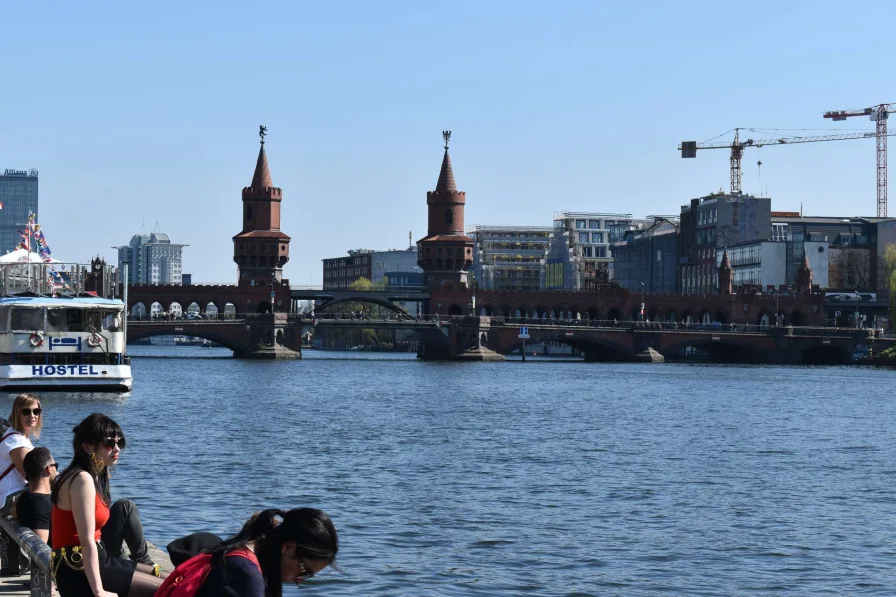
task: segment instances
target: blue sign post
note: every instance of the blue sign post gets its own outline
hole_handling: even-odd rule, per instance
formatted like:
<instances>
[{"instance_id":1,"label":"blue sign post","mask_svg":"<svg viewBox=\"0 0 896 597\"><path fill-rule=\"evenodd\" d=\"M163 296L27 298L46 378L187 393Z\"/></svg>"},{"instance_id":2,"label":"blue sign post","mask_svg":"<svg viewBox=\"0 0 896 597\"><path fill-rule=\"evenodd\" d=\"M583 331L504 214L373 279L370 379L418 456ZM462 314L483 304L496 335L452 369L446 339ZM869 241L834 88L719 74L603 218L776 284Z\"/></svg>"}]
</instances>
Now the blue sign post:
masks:
<instances>
[{"instance_id":1,"label":"blue sign post","mask_svg":"<svg viewBox=\"0 0 896 597\"><path fill-rule=\"evenodd\" d=\"M522 361L525 362L526 360L526 339L529 339L528 327L520 327L518 337L522 340L521 349Z\"/></svg>"}]
</instances>

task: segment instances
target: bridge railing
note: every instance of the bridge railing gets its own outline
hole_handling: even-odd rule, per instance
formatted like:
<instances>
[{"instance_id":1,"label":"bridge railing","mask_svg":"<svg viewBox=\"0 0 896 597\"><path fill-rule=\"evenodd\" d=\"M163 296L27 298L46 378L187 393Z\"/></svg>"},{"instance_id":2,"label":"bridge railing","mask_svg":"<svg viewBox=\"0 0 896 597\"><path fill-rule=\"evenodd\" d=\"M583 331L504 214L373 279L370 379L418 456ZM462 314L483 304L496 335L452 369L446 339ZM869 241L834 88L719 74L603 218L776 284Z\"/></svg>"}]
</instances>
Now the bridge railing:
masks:
<instances>
[{"instance_id":1,"label":"bridge railing","mask_svg":"<svg viewBox=\"0 0 896 597\"><path fill-rule=\"evenodd\" d=\"M425 286L419 285L397 286L376 287L367 289L339 288L324 288L319 285L294 286L294 285L289 287L291 291L311 291L323 293L332 292L348 293L357 292L360 294L367 292L388 293L417 293L426 291Z\"/></svg>"}]
</instances>

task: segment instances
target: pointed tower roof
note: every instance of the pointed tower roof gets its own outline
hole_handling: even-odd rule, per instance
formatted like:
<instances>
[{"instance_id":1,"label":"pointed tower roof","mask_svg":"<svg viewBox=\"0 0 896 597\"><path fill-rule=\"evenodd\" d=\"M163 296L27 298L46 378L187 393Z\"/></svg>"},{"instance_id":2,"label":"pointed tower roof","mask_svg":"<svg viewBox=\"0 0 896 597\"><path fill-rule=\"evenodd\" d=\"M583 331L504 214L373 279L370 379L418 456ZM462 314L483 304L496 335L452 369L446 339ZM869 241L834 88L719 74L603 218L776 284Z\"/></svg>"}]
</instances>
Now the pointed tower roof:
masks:
<instances>
[{"instance_id":1,"label":"pointed tower roof","mask_svg":"<svg viewBox=\"0 0 896 597\"><path fill-rule=\"evenodd\" d=\"M802 269L811 270L806 250L804 248L803 252L803 256L801 264Z\"/></svg>"},{"instance_id":2,"label":"pointed tower roof","mask_svg":"<svg viewBox=\"0 0 896 597\"><path fill-rule=\"evenodd\" d=\"M272 180L264 147L264 142L262 141L252 182L250 186L253 188L258 189L273 187Z\"/></svg>"},{"instance_id":3,"label":"pointed tower roof","mask_svg":"<svg viewBox=\"0 0 896 597\"><path fill-rule=\"evenodd\" d=\"M730 262L727 250L726 248L723 253L723 255L722 260L720 265L720 269L731 269Z\"/></svg>"},{"instance_id":4,"label":"pointed tower roof","mask_svg":"<svg viewBox=\"0 0 896 597\"><path fill-rule=\"evenodd\" d=\"M446 146L440 173L436 187L435 192L457 192L457 189L452 169L450 158L447 147Z\"/></svg>"}]
</instances>

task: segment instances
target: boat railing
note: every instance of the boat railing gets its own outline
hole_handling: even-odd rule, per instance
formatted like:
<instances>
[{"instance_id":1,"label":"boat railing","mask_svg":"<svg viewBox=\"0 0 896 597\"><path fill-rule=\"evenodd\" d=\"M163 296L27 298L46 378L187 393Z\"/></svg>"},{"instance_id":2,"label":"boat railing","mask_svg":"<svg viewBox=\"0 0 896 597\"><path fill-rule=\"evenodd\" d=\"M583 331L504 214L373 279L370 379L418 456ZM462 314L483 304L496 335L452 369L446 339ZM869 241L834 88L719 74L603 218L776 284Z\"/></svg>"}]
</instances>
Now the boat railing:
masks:
<instances>
[{"instance_id":1,"label":"boat railing","mask_svg":"<svg viewBox=\"0 0 896 597\"><path fill-rule=\"evenodd\" d=\"M119 279L117 267L100 263L92 264L60 262L47 262L39 261L35 254L31 262L0 263L0 296L6 297L27 295L34 296L77 296L89 294L104 298L119 298Z\"/></svg>"}]
</instances>

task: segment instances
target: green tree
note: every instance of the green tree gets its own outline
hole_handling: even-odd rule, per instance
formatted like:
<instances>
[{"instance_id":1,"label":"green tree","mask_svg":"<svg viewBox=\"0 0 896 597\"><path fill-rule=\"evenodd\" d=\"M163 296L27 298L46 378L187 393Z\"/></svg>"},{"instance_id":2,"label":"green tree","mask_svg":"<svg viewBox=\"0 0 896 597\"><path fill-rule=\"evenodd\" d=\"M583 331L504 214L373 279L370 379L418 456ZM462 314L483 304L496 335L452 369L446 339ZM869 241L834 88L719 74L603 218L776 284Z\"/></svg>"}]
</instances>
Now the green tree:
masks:
<instances>
[{"instance_id":1,"label":"green tree","mask_svg":"<svg viewBox=\"0 0 896 597\"><path fill-rule=\"evenodd\" d=\"M881 270L882 276L886 281L886 286L888 293L890 305L890 326L893 330L895 322L893 320L894 314L896 314L896 244L888 244L885 248L881 260Z\"/></svg>"}]
</instances>

